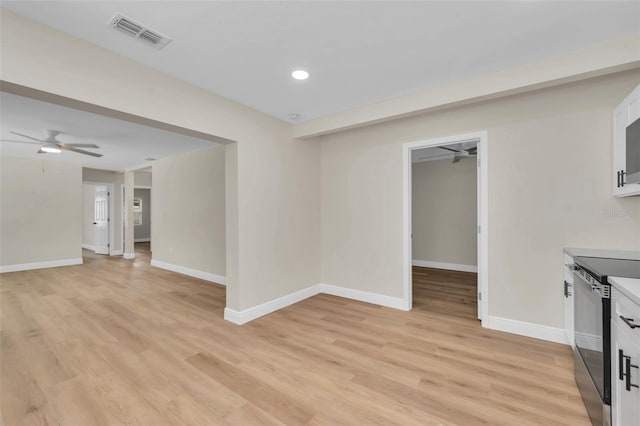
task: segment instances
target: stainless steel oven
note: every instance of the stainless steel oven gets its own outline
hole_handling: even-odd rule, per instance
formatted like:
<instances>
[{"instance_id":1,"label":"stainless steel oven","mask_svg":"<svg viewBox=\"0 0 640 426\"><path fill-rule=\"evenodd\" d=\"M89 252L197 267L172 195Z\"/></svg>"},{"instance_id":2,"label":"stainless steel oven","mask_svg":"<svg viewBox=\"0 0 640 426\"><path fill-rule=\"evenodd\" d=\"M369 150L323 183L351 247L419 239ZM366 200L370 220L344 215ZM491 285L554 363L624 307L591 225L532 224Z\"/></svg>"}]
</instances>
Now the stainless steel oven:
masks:
<instances>
[{"instance_id":1,"label":"stainless steel oven","mask_svg":"<svg viewBox=\"0 0 640 426\"><path fill-rule=\"evenodd\" d=\"M575 256L573 293L574 297L575 378L593 425L611 425L611 359L610 318L611 312L609 276L640 278L640 260L602 258Z\"/></svg>"},{"instance_id":2,"label":"stainless steel oven","mask_svg":"<svg viewBox=\"0 0 640 426\"><path fill-rule=\"evenodd\" d=\"M611 399L610 371L611 367L610 358L610 285L606 282L601 282L584 267L579 264L577 257L574 275L574 293L575 361L575 377L593 425L609 425L611 421L610 409Z\"/></svg>"}]
</instances>

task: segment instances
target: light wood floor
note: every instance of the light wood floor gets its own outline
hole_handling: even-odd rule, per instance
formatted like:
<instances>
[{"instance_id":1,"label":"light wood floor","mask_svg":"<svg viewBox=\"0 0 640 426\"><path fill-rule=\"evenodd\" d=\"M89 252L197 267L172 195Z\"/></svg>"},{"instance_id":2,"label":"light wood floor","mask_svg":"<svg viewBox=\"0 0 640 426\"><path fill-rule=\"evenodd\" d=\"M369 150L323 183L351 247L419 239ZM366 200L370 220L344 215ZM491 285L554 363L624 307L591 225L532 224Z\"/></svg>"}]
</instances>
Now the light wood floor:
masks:
<instances>
[{"instance_id":1,"label":"light wood floor","mask_svg":"<svg viewBox=\"0 0 640 426\"><path fill-rule=\"evenodd\" d=\"M588 425L588 418L573 380L571 351L568 347L483 329L475 318L473 287L474 276L416 268L415 310L404 312L321 294L240 327L224 321L225 287L149 267L148 254L141 252L135 262L87 253L82 266L2 274L1 279L1 404L3 425L240 425L355 425L378 424L415 425ZM451 290L460 287L461 295Z\"/></svg>"}]
</instances>

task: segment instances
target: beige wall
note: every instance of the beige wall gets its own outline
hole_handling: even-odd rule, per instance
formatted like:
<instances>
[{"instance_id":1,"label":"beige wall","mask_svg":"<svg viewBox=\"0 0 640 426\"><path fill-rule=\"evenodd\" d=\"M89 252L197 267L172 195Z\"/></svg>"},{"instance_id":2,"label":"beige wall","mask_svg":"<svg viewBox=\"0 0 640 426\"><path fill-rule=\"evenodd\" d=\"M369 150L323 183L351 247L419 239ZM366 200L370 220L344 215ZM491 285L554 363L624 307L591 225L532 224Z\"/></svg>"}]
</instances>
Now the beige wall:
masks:
<instances>
[{"instance_id":1,"label":"beige wall","mask_svg":"<svg viewBox=\"0 0 640 426\"><path fill-rule=\"evenodd\" d=\"M311 141L297 141L292 138L290 125L126 58L20 17L5 10L0 10L1 51L0 80L174 126L236 141L235 155L229 156L236 164L227 165L236 177L229 181L238 184L226 188L227 196L236 201L228 207L233 210L228 228L231 251L227 253L227 261L236 272L228 275L227 308L243 310L318 283L320 278L320 175L319 146Z\"/></svg>"},{"instance_id":2,"label":"beige wall","mask_svg":"<svg viewBox=\"0 0 640 426\"><path fill-rule=\"evenodd\" d=\"M156 161L153 167L155 185L152 200L154 212L153 259L159 261L224 276L226 265L225 224L225 171L224 146L219 145L206 149Z\"/></svg>"},{"instance_id":3,"label":"beige wall","mask_svg":"<svg viewBox=\"0 0 640 426\"><path fill-rule=\"evenodd\" d=\"M135 172L134 175L134 186L152 187L152 172L145 171L141 171L139 172Z\"/></svg>"},{"instance_id":4,"label":"beige wall","mask_svg":"<svg viewBox=\"0 0 640 426\"><path fill-rule=\"evenodd\" d=\"M616 199L611 194L611 113L616 104L640 82L640 75L635 71L430 114L426 114L322 137L322 282L402 298L402 143L488 129L489 243L489 315L557 327L563 324L561 291L562 247L567 246L640 250L640 198Z\"/></svg>"},{"instance_id":5,"label":"beige wall","mask_svg":"<svg viewBox=\"0 0 640 426\"><path fill-rule=\"evenodd\" d=\"M82 228L82 197L81 166L58 161L40 160L0 156L0 265L4 266L40 262L81 258Z\"/></svg>"},{"instance_id":6,"label":"beige wall","mask_svg":"<svg viewBox=\"0 0 640 426\"><path fill-rule=\"evenodd\" d=\"M475 158L471 157L452 164L452 159L412 163L412 258L416 260L477 266L477 170Z\"/></svg>"},{"instance_id":7,"label":"beige wall","mask_svg":"<svg viewBox=\"0 0 640 426\"><path fill-rule=\"evenodd\" d=\"M122 216L121 212L122 204L122 194L121 187L124 183L124 174L120 172L87 168L82 168L82 182L106 183L110 183L114 185L114 194L113 198L114 208L113 207L114 217L110 219L113 227L113 234L114 240L111 244L111 250L121 254L123 248L122 237Z\"/></svg>"}]
</instances>

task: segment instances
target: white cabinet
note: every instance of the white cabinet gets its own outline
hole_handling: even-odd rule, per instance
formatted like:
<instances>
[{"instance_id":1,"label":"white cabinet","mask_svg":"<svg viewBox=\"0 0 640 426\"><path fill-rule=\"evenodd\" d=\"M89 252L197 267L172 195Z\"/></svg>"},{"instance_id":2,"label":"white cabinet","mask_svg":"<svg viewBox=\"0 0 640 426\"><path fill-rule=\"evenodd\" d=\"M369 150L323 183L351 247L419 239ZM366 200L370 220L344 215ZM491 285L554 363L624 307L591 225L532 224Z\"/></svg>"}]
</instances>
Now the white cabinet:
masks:
<instances>
[{"instance_id":1,"label":"white cabinet","mask_svg":"<svg viewBox=\"0 0 640 426\"><path fill-rule=\"evenodd\" d=\"M564 255L564 272L564 319L565 331L568 343L570 344L572 348L575 348L574 335L574 307L573 284L573 268L574 260L572 256L566 253Z\"/></svg>"},{"instance_id":2,"label":"white cabinet","mask_svg":"<svg viewBox=\"0 0 640 426\"><path fill-rule=\"evenodd\" d=\"M620 197L635 195L640 195L640 183L628 184L625 183L626 161L626 127L640 117L640 86L632 91L613 112L613 167L612 171L613 187L613 195Z\"/></svg>"},{"instance_id":3,"label":"white cabinet","mask_svg":"<svg viewBox=\"0 0 640 426\"><path fill-rule=\"evenodd\" d=\"M612 399L611 403L612 413L612 426L623 426L640 425L640 306L612 287L611 310L611 347L612 353L611 362L612 366L611 377Z\"/></svg>"}]
</instances>

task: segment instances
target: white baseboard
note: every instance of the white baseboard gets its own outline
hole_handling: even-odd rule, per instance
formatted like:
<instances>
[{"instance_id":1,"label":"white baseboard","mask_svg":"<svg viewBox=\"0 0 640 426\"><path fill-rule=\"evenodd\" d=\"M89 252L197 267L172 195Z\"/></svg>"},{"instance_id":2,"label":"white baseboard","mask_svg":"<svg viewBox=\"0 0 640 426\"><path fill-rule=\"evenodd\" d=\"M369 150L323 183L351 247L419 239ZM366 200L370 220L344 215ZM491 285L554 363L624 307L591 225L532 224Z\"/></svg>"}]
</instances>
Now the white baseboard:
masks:
<instances>
[{"instance_id":1,"label":"white baseboard","mask_svg":"<svg viewBox=\"0 0 640 426\"><path fill-rule=\"evenodd\" d=\"M413 266L426 267L431 268L451 270L457 271L468 272L472 272L477 273L478 271L476 265L455 264L453 263L437 262L413 259L412 262Z\"/></svg>"},{"instance_id":2,"label":"white baseboard","mask_svg":"<svg viewBox=\"0 0 640 426\"><path fill-rule=\"evenodd\" d=\"M0 266L0 273L22 271L40 269L84 264L82 258L72 258L68 259L63 259L51 261L38 262L22 264L6 265Z\"/></svg>"},{"instance_id":3,"label":"white baseboard","mask_svg":"<svg viewBox=\"0 0 640 426\"><path fill-rule=\"evenodd\" d=\"M95 247L97 246L93 245L85 244L83 242L82 247L83 249L92 250L90 251L95 251Z\"/></svg>"},{"instance_id":4,"label":"white baseboard","mask_svg":"<svg viewBox=\"0 0 640 426\"><path fill-rule=\"evenodd\" d=\"M135 253L124 253L123 256L124 259L134 259L135 257Z\"/></svg>"},{"instance_id":5,"label":"white baseboard","mask_svg":"<svg viewBox=\"0 0 640 426\"><path fill-rule=\"evenodd\" d=\"M111 250L110 253L111 256L114 256L123 255L123 251L121 250Z\"/></svg>"},{"instance_id":6,"label":"white baseboard","mask_svg":"<svg viewBox=\"0 0 640 426\"><path fill-rule=\"evenodd\" d=\"M491 329L548 341L568 345L569 343L564 329L525 322L504 318L493 316L488 316L487 321L483 321L483 327Z\"/></svg>"},{"instance_id":7,"label":"white baseboard","mask_svg":"<svg viewBox=\"0 0 640 426\"><path fill-rule=\"evenodd\" d=\"M288 306L313 296L320 292L320 285L318 284L278 298L245 310L237 311L229 308L225 308L224 313L224 319L236 324L241 325L258 318Z\"/></svg>"},{"instance_id":8,"label":"white baseboard","mask_svg":"<svg viewBox=\"0 0 640 426\"><path fill-rule=\"evenodd\" d=\"M211 273L198 270L178 265L176 265L152 259L151 262L151 266L163 269L204 280L223 285L226 285L227 281L225 276L222 276Z\"/></svg>"},{"instance_id":9,"label":"white baseboard","mask_svg":"<svg viewBox=\"0 0 640 426\"><path fill-rule=\"evenodd\" d=\"M403 299L364 291L347 288L323 283L320 284L320 293L328 294L364 302L402 310L406 310L405 308Z\"/></svg>"},{"instance_id":10,"label":"white baseboard","mask_svg":"<svg viewBox=\"0 0 640 426\"><path fill-rule=\"evenodd\" d=\"M134 239L134 243L139 242L149 242L152 240L149 238L136 238L138 239Z\"/></svg>"},{"instance_id":11,"label":"white baseboard","mask_svg":"<svg viewBox=\"0 0 640 426\"><path fill-rule=\"evenodd\" d=\"M328 284L320 283L262 304L242 311L237 311L229 308L225 308L224 319L240 325L248 322L318 294L323 293L350 299L398 309L405 310L402 298L397 298Z\"/></svg>"}]
</instances>

